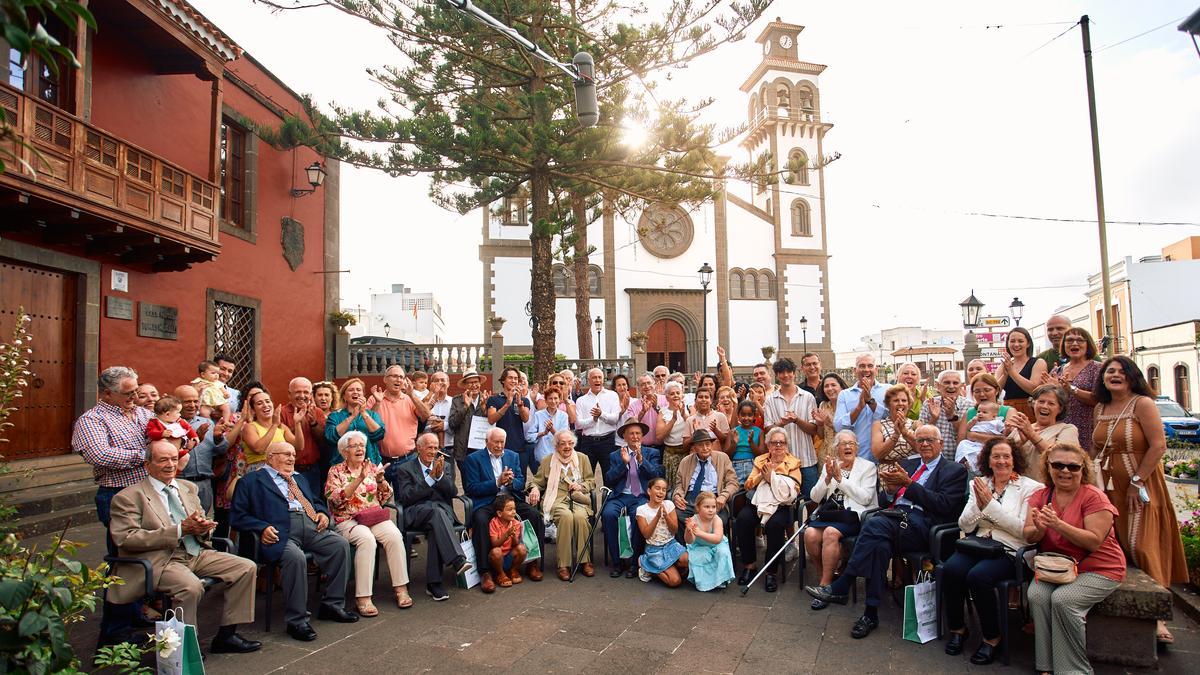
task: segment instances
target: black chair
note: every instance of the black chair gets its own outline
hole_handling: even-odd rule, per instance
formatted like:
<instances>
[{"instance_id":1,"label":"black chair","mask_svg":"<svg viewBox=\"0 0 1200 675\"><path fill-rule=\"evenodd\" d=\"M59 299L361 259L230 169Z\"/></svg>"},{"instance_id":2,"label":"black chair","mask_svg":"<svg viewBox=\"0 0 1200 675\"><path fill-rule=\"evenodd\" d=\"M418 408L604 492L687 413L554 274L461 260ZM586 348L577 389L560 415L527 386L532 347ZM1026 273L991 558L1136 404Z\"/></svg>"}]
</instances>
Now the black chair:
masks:
<instances>
[{"instance_id":1,"label":"black chair","mask_svg":"<svg viewBox=\"0 0 1200 675\"><path fill-rule=\"evenodd\" d=\"M1002 662L1008 666L1010 662L1010 648L1009 644L1010 630L1009 618L1012 611L1009 607L1008 599L1013 588L1018 589L1018 610L1023 621L1028 620L1029 612L1026 596L1028 585L1033 580L1025 561L1025 554L1030 551L1036 551L1038 547L1034 544L1023 547L1017 550L1014 560L1014 578L1002 581L996 587L998 606L1000 610L1001 652Z\"/></svg>"},{"instance_id":2,"label":"black chair","mask_svg":"<svg viewBox=\"0 0 1200 675\"><path fill-rule=\"evenodd\" d=\"M734 526L734 520L740 511L733 506L740 501L744 505L748 498L748 490L740 489L730 498L724 509L727 513L728 533L729 546L734 560L738 560L736 538L736 530ZM813 503L804 501L802 497L798 495L794 501L787 506L793 511L792 526L803 528L807 523L807 517L801 519L801 515L807 505ZM785 550L783 559L778 562L782 583L786 584L788 567ZM801 550L800 574L802 586L804 565L803 556L803 550ZM764 558L764 567L766 562Z\"/></svg>"},{"instance_id":3,"label":"black chair","mask_svg":"<svg viewBox=\"0 0 1200 675\"><path fill-rule=\"evenodd\" d=\"M245 541L252 542L249 547L251 554L250 558L259 566L259 579L265 580L265 595L264 630L270 633L273 609L273 598L275 587L275 576L280 567L280 560L270 561L262 559L260 541L254 532L238 530L239 542ZM315 559L312 553L305 551L306 566L310 569L315 565ZM321 577L319 569L316 573L317 581L315 589L319 595Z\"/></svg>"},{"instance_id":4,"label":"black chair","mask_svg":"<svg viewBox=\"0 0 1200 675\"><path fill-rule=\"evenodd\" d=\"M144 573L144 582L142 600L153 600L161 598L163 602L164 612L171 607L171 599L169 595L154 589L153 572L151 564L147 559L138 557L111 555L104 555L103 560L109 567L110 575L117 564L126 564L142 566ZM233 542L227 538L219 537L211 537L211 543L214 550L228 553L234 551ZM212 577L201 577L200 581L205 592L213 586L220 583L220 579ZM108 593L105 589L105 599ZM196 617L190 617L194 621Z\"/></svg>"}]
</instances>

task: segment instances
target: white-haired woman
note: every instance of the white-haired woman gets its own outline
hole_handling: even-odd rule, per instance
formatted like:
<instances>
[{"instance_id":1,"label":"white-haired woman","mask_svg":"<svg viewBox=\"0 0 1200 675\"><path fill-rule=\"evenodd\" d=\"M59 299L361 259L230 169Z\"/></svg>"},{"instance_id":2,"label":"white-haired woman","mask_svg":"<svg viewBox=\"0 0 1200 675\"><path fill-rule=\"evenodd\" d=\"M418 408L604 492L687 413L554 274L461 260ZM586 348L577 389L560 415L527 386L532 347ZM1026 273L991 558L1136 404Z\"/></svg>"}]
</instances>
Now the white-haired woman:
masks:
<instances>
[{"instance_id":1,"label":"white-haired woman","mask_svg":"<svg viewBox=\"0 0 1200 675\"><path fill-rule=\"evenodd\" d=\"M413 601L407 590L408 579L407 560L402 534L396 525L390 511L382 505L391 500L392 490L384 475L383 467L372 463L366 456L368 437L360 431L352 430L339 437L337 447L343 461L330 468L325 488L325 494L337 531L345 537L355 549L354 556L357 612L363 617L378 616L378 611L371 601L377 544L383 547L397 604L402 609L411 607Z\"/></svg>"},{"instance_id":2,"label":"white-haired woman","mask_svg":"<svg viewBox=\"0 0 1200 675\"><path fill-rule=\"evenodd\" d=\"M665 386L666 407L660 412L655 435L663 443L662 456L665 475L668 482L668 493L674 489L674 478L680 462L687 452L683 445L683 439L687 426L688 413L684 401L684 394L682 385L674 381L669 381Z\"/></svg>"}]
</instances>

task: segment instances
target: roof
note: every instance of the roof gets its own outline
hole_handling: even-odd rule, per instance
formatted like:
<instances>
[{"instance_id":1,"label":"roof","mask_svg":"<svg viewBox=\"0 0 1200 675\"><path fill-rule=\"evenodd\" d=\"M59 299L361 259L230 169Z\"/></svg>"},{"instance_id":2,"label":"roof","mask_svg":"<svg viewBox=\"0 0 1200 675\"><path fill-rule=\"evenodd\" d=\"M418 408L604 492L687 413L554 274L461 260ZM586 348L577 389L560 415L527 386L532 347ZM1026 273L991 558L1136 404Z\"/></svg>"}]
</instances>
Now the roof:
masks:
<instances>
[{"instance_id":1,"label":"roof","mask_svg":"<svg viewBox=\"0 0 1200 675\"><path fill-rule=\"evenodd\" d=\"M891 355L895 357L910 356L921 356L945 354L957 354L957 349L947 346L920 346L918 347L906 347L892 352Z\"/></svg>"},{"instance_id":2,"label":"roof","mask_svg":"<svg viewBox=\"0 0 1200 675\"><path fill-rule=\"evenodd\" d=\"M186 0L152 0L154 4L182 28L193 35L226 61L233 61L240 57L243 51L233 40L205 17Z\"/></svg>"},{"instance_id":3,"label":"roof","mask_svg":"<svg viewBox=\"0 0 1200 675\"><path fill-rule=\"evenodd\" d=\"M803 31L805 27L801 25L784 22L777 16L775 20L767 24L755 40L755 42L760 44L767 40L768 33L774 29L788 29L796 31L798 33Z\"/></svg>"}]
</instances>

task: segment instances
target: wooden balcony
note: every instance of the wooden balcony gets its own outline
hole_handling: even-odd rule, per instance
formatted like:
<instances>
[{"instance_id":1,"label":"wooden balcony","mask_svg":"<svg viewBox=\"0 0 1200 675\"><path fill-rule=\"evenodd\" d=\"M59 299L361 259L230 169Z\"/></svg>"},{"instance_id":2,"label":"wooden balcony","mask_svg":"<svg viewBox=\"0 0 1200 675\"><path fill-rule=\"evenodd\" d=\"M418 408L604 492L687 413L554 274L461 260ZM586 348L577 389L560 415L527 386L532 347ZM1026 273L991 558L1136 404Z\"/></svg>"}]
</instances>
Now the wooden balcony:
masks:
<instances>
[{"instance_id":1,"label":"wooden balcony","mask_svg":"<svg viewBox=\"0 0 1200 675\"><path fill-rule=\"evenodd\" d=\"M20 204L28 208L38 205L39 212L27 218L45 228L57 218L43 218L41 213L67 213L66 222L81 224L76 242L65 232L55 233L56 241L92 246L97 235L129 233L129 227L142 233L132 244L131 259L149 253L149 260L162 270L184 268L190 263L211 259L218 251L218 191L214 184L136 146L88 124L75 117L12 88L0 84L0 111L30 147L22 147L10 141L1 146L23 161L6 160L6 171L0 175L0 187L16 191ZM22 212L7 211L4 215L9 219ZM106 247L120 254L123 249L110 245Z\"/></svg>"}]
</instances>

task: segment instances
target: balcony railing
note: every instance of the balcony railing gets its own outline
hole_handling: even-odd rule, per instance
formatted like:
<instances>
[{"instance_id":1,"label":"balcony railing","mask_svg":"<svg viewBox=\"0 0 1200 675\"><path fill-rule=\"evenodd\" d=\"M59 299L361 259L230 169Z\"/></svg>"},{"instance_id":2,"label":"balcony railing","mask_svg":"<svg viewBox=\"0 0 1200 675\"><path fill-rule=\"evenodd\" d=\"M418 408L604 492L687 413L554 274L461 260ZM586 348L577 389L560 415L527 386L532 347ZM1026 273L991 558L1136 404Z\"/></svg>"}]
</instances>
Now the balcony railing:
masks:
<instances>
[{"instance_id":1,"label":"balcony railing","mask_svg":"<svg viewBox=\"0 0 1200 675\"><path fill-rule=\"evenodd\" d=\"M209 251L217 251L218 229L217 225L218 191L214 184L188 172L153 154L88 124L61 110L4 85L0 85L0 112L29 147L7 144L5 148L34 168L35 174L20 162L6 162L6 172L0 176L0 183L34 192L39 186L69 196L64 200L69 206L99 213L137 228Z\"/></svg>"},{"instance_id":2,"label":"balcony railing","mask_svg":"<svg viewBox=\"0 0 1200 675\"><path fill-rule=\"evenodd\" d=\"M407 371L418 369L428 371L441 370L450 374L460 374L469 370L485 371L491 369L491 344L385 345L362 345L350 344L349 349L349 372L351 376L382 375L386 369L394 365L402 366Z\"/></svg>"}]
</instances>

